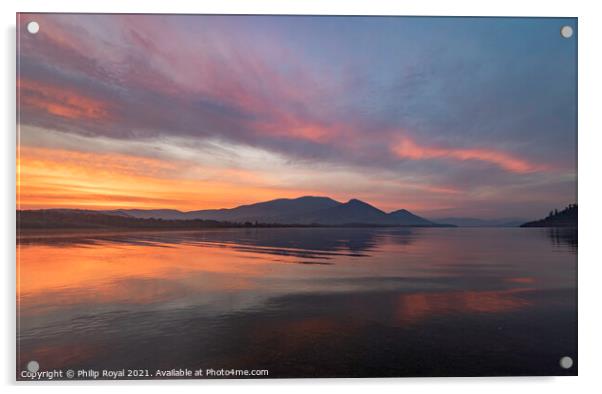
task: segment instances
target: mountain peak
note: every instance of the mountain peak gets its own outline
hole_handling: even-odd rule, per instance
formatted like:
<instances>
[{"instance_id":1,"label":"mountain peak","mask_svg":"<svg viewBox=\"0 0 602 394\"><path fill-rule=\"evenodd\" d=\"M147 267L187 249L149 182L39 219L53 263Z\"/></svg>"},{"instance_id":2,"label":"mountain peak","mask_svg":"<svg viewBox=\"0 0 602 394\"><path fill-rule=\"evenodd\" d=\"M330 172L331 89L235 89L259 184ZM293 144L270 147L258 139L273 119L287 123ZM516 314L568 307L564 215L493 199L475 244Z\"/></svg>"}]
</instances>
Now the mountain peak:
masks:
<instances>
[{"instance_id":1,"label":"mountain peak","mask_svg":"<svg viewBox=\"0 0 602 394\"><path fill-rule=\"evenodd\" d=\"M338 202L338 201L326 196L317 196L305 195L307 196L303 196L296 198L295 198L291 200L298 201L305 201L309 200L320 201L330 201L339 203Z\"/></svg>"},{"instance_id":2,"label":"mountain peak","mask_svg":"<svg viewBox=\"0 0 602 394\"><path fill-rule=\"evenodd\" d=\"M433 225L434 223L428 220L416 215L405 209L400 209L389 213L388 215L394 222L399 223L415 225Z\"/></svg>"},{"instance_id":3,"label":"mountain peak","mask_svg":"<svg viewBox=\"0 0 602 394\"><path fill-rule=\"evenodd\" d=\"M339 225L359 224L374 225L436 225L427 220L417 216L403 209L388 214L370 204L355 198L343 203L326 196L315 196L308 195L295 198L282 198L225 209L213 209L183 212L172 210L119 210L119 214L142 218L179 219L198 219L237 223L251 222L283 224L306 224Z\"/></svg>"},{"instance_id":4,"label":"mountain peak","mask_svg":"<svg viewBox=\"0 0 602 394\"><path fill-rule=\"evenodd\" d=\"M354 199L350 199L347 203L339 205L342 207L346 207L351 208L355 210L371 211L380 213L384 214L384 212L370 204L365 202L358 199L352 198Z\"/></svg>"},{"instance_id":5,"label":"mountain peak","mask_svg":"<svg viewBox=\"0 0 602 394\"><path fill-rule=\"evenodd\" d=\"M353 205L370 206L372 206L371 205L365 202L358 199L352 198L354 199L350 199L346 204Z\"/></svg>"}]
</instances>

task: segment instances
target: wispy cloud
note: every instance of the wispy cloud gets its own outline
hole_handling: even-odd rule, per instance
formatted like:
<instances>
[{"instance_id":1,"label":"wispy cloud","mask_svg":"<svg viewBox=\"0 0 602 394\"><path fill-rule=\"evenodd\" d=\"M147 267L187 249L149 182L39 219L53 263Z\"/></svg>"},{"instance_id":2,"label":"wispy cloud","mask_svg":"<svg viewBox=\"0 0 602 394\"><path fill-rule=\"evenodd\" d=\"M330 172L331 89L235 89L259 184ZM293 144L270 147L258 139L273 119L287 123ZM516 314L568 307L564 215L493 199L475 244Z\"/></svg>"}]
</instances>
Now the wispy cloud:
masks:
<instances>
[{"instance_id":1,"label":"wispy cloud","mask_svg":"<svg viewBox=\"0 0 602 394\"><path fill-rule=\"evenodd\" d=\"M262 181L253 186L289 196L288 190L368 199L384 208L411 207L427 210L450 209L466 215L482 199L484 190L495 190L495 196L488 195L490 216L506 208L499 203L510 198L520 206L510 192L519 188L546 206L572 202L575 190L565 179L575 171L575 125L573 42L550 42L548 34L557 34L557 21L530 19L508 24L508 20L449 19L345 18L142 15L21 14L21 29L33 18L42 26L35 36L19 31L19 87L21 136L26 147L42 148L55 130L69 137L56 139L53 149L96 153L95 159L144 145L144 149L124 154L155 159L167 152L183 152L194 159L198 183L204 180L201 169L219 168L234 191L240 178L225 176L230 165L232 172L245 171ZM206 155L211 146L229 154ZM239 151L249 162L231 160ZM266 159L263 168L250 152ZM172 181L177 183L180 170L174 172ZM187 204L162 201L173 207ZM92 166L91 162L79 161L81 167ZM44 200L41 188L35 197ZM259 199L267 193L251 193ZM450 31L458 38L450 42ZM548 190L544 198L537 190Z\"/></svg>"},{"instance_id":2,"label":"wispy cloud","mask_svg":"<svg viewBox=\"0 0 602 394\"><path fill-rule=\"evenodd\" d=\"M403 137L397 143L393 145L392 150L397 157L404 159L418 160L441 159L447 159L464 161L473 160L493 164L507 171L518 173L529 173L548 169L548 166L535 164L507 153L489 149L432 147L424 145L419 145L414 141L408 137Z\"/></svg>"},{"instance_id":3,"label":"wispy cloud","mask_svg":"<svg viewBox=\"0 0 602 394\"><path fill-rule=\"evenodd\" d=\"M112 115L109 103L101 101L91 97L88 97L74 90L54 85L22 78L17 81L17 87L20 99L19 105L26 109L32 109L43 113L55 117L77 121L109 119Z\"/></svg>"}]
</instances>

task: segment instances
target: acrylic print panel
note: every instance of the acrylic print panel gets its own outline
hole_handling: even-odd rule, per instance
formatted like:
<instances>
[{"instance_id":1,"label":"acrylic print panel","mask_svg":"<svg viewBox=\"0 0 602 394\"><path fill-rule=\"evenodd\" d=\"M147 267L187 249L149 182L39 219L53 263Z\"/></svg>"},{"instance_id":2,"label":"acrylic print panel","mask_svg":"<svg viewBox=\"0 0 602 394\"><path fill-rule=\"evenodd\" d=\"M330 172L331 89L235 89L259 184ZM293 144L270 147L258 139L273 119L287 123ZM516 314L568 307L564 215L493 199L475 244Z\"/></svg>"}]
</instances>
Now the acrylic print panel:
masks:
<instances>
[{"instance_id":1,"label":"acrylic print panel","mask_svg":"<svg viewBox=\"0 0 602 394\"><path fill-rule=\"evenodd\" d=\"M18 49L17 380L75 379L268 378L559 375L577 375L577 329L576 82L577 20L573 18L500 18L56 14L18 14Z\"/></svg>"}]
</instances>

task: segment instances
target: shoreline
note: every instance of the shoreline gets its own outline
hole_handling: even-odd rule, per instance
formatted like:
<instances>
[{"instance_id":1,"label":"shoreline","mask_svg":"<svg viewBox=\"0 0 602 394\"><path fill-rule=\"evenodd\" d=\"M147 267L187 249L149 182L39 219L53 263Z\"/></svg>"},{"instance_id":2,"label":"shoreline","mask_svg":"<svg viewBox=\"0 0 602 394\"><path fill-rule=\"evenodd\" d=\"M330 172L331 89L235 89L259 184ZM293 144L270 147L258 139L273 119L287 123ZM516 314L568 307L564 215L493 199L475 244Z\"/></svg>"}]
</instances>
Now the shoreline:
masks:
<instances>
[{"instance_id":1,"label":"shoreline","mask_svg":"<svg viewBox=\"0 0 602 394\"><path fill-rule=\"evenodd\" d=\"M443 228L476 229L489 229L493 228L504 229L521 229L530 228L541 229L545 228L554 229L577 229L577 227L511 227L501 226L497 227L493 226L482 227L468 226L464 227L458 226L453 227L437 226L276 226L267 226L265 227L211 227L194 229L186 228L182 229L176 228L157 228L153 229L137 228L101 228L91 229L75 228L17 229L16 240L28 240L58 238L73 238L86 237L131 235L140 234L164 234L168 233L177 234L184 234L202 232L226 231L248 229L337 229L362 228L366 229L399 228L411 229L416 228L425 229L434 228L439 229Z\"/></svg>"},{"instance_id":2,"label":"shoreline","mask_svg":"<svg viewBox=\"0 0 602 394\"><path fill-rule=\"evenodd\" d=\"M243 226L221 227L208 227L192 229L190 228L93 228L33 228L19 229L17 226L16 239L54 238L59 237L61 238L94 236L103 235L115 235L138 234L142 233L147 234L158 233L156 234L171 233L190 233L212 231L237 230L248 229L326 229L349 228L459 228L456 226L386 226L364 225L335 225L331 226L319 225L309 225L305 226L297 225L276 225L272 226Z\"/></svg>"}]
</instances>

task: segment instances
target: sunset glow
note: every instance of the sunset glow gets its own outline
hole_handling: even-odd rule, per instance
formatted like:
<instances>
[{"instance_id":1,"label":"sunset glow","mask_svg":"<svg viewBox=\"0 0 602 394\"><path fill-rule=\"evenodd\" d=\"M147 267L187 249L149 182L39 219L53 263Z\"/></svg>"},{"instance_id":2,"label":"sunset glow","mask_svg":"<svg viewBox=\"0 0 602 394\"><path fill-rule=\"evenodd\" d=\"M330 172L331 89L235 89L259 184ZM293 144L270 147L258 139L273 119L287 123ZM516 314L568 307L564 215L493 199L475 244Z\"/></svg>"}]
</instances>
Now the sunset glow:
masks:
<instances>
[{"instance_id":1,"label":"sunset glow","mask_svg":"<svg viewBox=\"0 0 602 394\"><path fill-rule=\"evenodd\" d=\"M19 204L22 209L37 209L51 207L66 207L93 209L124 208L153 208L174 207L184 210L193 210L200 206L212 208L220 208L270 199L275 195L293 197L312 193L307 190L288 190L272 189L264 184L255 174L231 169L210 172L186 162L165 161L149 158L115 154L105 154L34 148L23 148L18 163L18 175ZM196 175L186 178L186 173Z\"/></svg>"},{"instance_id":2,"label":"sunset glow","mask_svg":"<svg viewBox=\"0 0 602 394\"><path fill-rule=\"evenodd\" d=\"M576 72L574 65L554 62L573 47L567 42L543 50L541 32L548 30L548 21L520 25L529 41L518 46L512 41L500 43L490 26L473 19L451 26L447 21L431 19L424 24L384 18L377 23L331 18L273 17L170 16L22 14L19 27L18 128L20 142L18 203L20 209L59 208L167 208L185 210L231 207L261 201L307 195L328 196L341 201L358 198L384 210L411 209L422 215L536 216L575 200L576 140L570 132L575 122L574 89L566 84ZM444 31L454 28L458 34L473 37L472 46L450 41ZM538 52L536 64L513 62L525 52ZM43 27L37 35L26 34L26 22L35 19ZM408 39L407 31L418 32L420 40ZM498 29L518 28L500 20ZM529 84L515 76L531 75ZM501 50L482 57L497 45Z\"/></svg>"},{"instance_id":3,"label":"sunset glow","mask_svg":"<svg viewBox=\"0 0 602 394\"><path fill-rule=\"evenodd\" d=\"M150 14L17 13L16 138L16 314L14 379L27 382L148 381L207 379L396 378L545 376L578 375L577 253L578 245L577 168L577 18ZM571 28L573 38L558 34Z\"/></svg>"}]
</instances>

